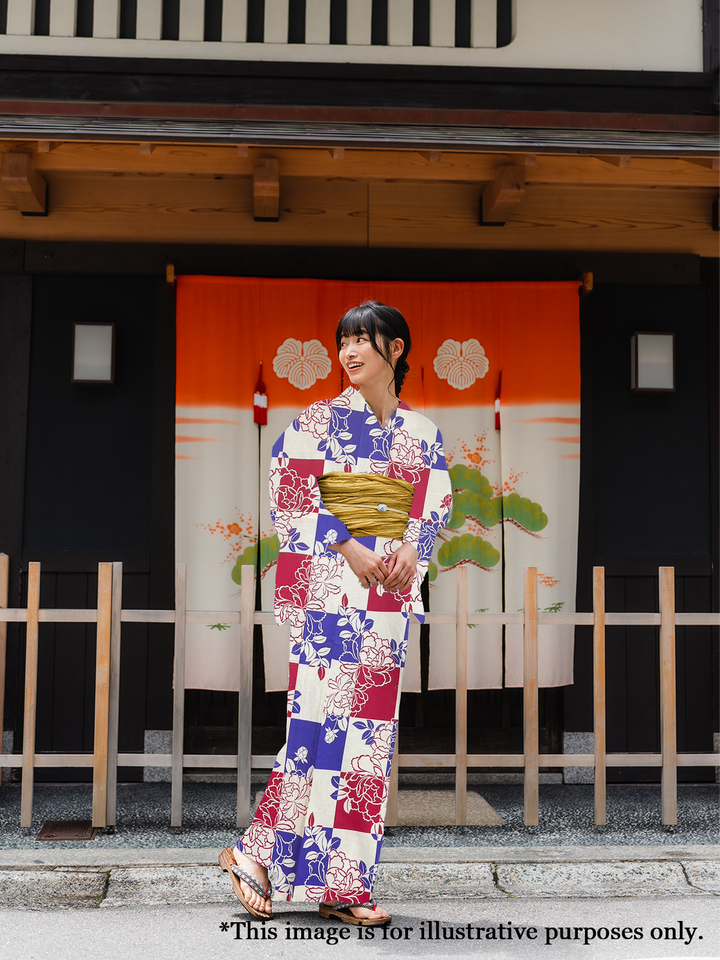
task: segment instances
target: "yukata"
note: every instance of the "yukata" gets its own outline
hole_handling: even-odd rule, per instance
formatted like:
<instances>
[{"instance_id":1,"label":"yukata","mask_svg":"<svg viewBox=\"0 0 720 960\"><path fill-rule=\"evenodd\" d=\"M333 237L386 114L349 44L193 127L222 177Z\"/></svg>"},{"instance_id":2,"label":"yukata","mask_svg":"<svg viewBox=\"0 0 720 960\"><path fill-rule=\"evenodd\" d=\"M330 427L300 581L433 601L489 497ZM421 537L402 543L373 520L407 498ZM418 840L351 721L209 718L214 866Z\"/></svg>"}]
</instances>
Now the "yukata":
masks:
<instances>
[{"instance_id":1,"label":"yukata","mask_svg":"<svg viewBox=\"0 0 720 960\"><path fill-rule=\"evenodd\" d=\"M384 429L358 391L351 386L335 399L312 403L291 425L273 447L270 477L271 511L280 543L274 610L279 623L290 623L291 641L286 744L278 754L265 794L238 847L248 856L269 869L274 900L370 903L380 855L411 611L422 616L421 588L438 532L446 522L453 498L439 430L430 420L401 404ZM370 473L407 481L415 486L409 521L403 540L417 547L418 561L415 580L405 594L363 588L344 557L329 547L350 537L348 530L323 504L316 478L331 472ZM387 560L400 545L398 539L358 536L358 540Z\"/></svg>"}]
</instances>

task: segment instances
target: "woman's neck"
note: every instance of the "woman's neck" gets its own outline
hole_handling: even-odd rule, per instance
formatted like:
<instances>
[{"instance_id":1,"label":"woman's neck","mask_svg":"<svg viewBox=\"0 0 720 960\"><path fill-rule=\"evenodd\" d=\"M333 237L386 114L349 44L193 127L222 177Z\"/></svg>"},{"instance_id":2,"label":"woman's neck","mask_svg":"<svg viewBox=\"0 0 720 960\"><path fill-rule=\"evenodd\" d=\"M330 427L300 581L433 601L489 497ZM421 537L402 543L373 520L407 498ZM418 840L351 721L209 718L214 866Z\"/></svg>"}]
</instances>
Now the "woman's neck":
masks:
<instances>
[{"instance_id":1,"label":"woman's neck","mask_svg":"<svg viewBox=\"0 0 720 960\"><path fill-rule=\"evenodd\" d=\"M394 390L394 383L389 386L385 384L360 387L359 391L377 419L384 429L400 404Z\"/></svg>"}]
</instances>

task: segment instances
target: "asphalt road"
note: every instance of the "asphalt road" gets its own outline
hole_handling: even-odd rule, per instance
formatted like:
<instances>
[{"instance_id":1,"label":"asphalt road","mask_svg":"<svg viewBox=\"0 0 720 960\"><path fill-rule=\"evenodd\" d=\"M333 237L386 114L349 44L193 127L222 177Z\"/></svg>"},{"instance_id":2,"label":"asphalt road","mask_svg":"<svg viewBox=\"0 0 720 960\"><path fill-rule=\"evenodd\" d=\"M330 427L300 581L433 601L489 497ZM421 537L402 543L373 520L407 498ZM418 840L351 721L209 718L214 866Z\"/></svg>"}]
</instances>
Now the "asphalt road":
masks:
<instances>
[{"instance_id":1,"label":"asphalt road","mask_svg":"<svg viewBox=\"0 0 720 960\"><path fill-rule=\"evenodd\" d=\"M720 897L711 895L687 897L659 896L603 899L535 898L496 901L479 899L383 902L393 915L392 927L370 932L321 920L304 904L277 906L274 920L265 924L250 923L235 903L188 906L142 906L54 909L0 909L0 960L219 960L237 957L294 960L339 956L346 960L394 957L408 958L482 956L494 958L582 958L586 960L649 960L653 958L720 958Z\"/></svg>"}]
</instances>

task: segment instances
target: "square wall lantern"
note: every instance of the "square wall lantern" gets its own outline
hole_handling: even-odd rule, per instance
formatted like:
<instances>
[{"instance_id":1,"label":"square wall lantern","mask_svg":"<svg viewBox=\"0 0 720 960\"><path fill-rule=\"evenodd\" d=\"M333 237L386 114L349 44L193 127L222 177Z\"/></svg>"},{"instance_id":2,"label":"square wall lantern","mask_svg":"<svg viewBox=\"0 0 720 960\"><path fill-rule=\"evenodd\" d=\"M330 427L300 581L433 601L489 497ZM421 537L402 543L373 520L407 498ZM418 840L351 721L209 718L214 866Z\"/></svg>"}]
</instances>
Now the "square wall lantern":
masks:
<instances>
[{"instance_id":1,"label":"square wall lantern","mask_svg":"<svg viewBox=\"0 0 720 960\"><path fill-rule=\"evenodd\" d=\"M638 392L671 392L675 390L675 335L671 333L660 333L638 332L631 337L631 390Z\"/></svg>"},{"instance_id":2,"label":"square wall lantern","mask_svg":"<svg viewBox=\"0 0 720 960\"><path fill-rule=\"evenodd\" d=\"M74 322L73 327L73 358L71 383L114 383L115 350L115 323L94 323Z\"/></svg>"}]
</instances>

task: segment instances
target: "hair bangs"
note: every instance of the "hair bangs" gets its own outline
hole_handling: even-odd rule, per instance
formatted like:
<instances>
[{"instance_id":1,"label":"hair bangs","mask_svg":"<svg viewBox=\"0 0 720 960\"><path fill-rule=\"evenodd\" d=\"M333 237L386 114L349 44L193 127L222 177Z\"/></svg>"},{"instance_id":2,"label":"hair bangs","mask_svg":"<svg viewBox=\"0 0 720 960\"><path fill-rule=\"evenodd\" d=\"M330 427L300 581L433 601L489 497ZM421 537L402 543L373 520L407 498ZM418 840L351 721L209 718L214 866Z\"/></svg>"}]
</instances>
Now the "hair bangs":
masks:
<instances>
[{"instance_id":1,"label":"hair bangs","mask_svg":"<svg viewBox=\"0 0 720 960\"><path fill-rule=\"evenodd\" d=\"M342 337L358 336L362 333L366 333L374 344L378 331L378 320L369 304L364 303L349 310L341 319L336 330L336 346L339 351Z\"/></svg>"}]
</instances>

